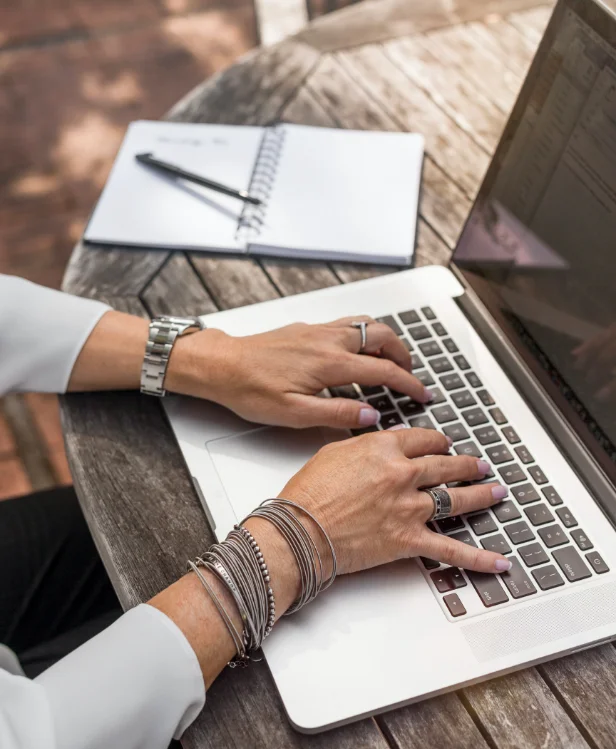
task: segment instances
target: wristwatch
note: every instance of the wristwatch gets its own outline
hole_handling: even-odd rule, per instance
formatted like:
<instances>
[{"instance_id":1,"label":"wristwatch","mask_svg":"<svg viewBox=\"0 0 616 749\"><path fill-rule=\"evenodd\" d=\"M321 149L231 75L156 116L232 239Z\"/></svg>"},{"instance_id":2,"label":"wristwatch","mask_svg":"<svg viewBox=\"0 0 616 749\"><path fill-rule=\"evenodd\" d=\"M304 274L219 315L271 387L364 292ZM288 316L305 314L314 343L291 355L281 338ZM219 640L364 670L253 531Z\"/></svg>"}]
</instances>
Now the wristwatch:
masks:
<instances>
[{"instance_id":1,"label":"wristwatch","mask_svg":"<svg viewBox=\"0 0 616 749\"><path fill-rule=\"evenodd\" d=\"M184 318L168 316L159 316L152 319L149 328L149 333L141 375L141 393L162 397L166 395L164 383L169 360L174 344L178 336L186 335L204 329L205 325L197 318Z\"/></svg>"}]
</instances>

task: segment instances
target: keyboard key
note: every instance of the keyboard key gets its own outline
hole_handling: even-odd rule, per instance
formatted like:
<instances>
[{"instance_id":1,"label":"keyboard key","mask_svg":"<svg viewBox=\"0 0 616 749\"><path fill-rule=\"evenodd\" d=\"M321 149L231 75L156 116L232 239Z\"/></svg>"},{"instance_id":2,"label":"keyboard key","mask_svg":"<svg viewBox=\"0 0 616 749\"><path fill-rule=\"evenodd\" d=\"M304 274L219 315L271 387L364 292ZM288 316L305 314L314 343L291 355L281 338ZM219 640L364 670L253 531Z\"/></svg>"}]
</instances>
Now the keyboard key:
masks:
<instances>
[{"instance_id":1,"label":"keyboard key","mask_svg":"<svg viewBox=\"0 0 616 749\"><path fill-rule=\"evenodd\" d=\"M429 363L432 368L436 374L440 374L452 370L453 368L450 361L445 357L439 357L430 360Z\"/></svg>"},{"instance_id":2,"label":"keyboard key","mask_svg":"<svg viewBox=\"0 0 616 749\"><path fill-rule=\"evenodd\" d=\"M444 406L439 406L433 409L432 409L431 413L440 425L441 424L456 420L457 416L449 404Z\"/></svg>"},{"instance_id":3,"label":"keyboard key","mask_svg":"<svg viewBox=\"0 0 616 749\"><path fill-rule=\"evenodd\" d=\"M422 563L426 570L436 569L440 566L440 562L424 557L420 557Z\"/></svg>"},{"instance_id":4,"label":"keyboard key","mask_svg":"<svg viewBox=\"0 0 616 749\"><path fill-rule=\"evenodd\" d=\"M413 400L409 398L409 400L399 403L400 409L404 415L408 417L412 417L420 415L425 413L425 409L424 405Z\"/></svg>"},{"instance_id":5,"label":"keyboard key","mask_svg":"<svg viewBox=\"0 0 616 749\"><path fill-rule=\"evenodd\" d=\"M477 547L477 545L469 531L465 529L465 530L457 533L453 533L450 537L456 540L466 544L473 547Z\"/></svg>"},{"instance_id":6,"label":"keyboard key","mask_svg":"<svg viewBox=\"0 0 616 749\"><path fill-rule=\"evenodd\" d=\"M470 436L464 425L460 423L456 423L458 424L448 425L443 428L443 431L454 443L461 440L468 439Z\"/></svg>"},{"instance_id":7,"label":"keyboard key","mask_svg":"<svg viewBox=\"0 0 616 749\"><path fill-rule=\"evenodd\" d=\"M450 338L446 338L442 340L442 344L445 346L446 350L450 353L455 353L459 350L457 346L454 341Z\"/></svg>"},{"instance_id":8,"label":"keyboard key","mask_svg":"<svg viewBox=\"0 0 616 749\"><path fill-rule=\"evenodd\" d=\"M464 390L453 393L451 397L456 406L460 409L463 409L475 405L477 401L469 390Z\"/></svg>"},{"instance_id":9,"label":"keyboard key","mask_svg":"<svg viewBox=\"0 0 616 749\"><path fill-rule=\"evenodd\" d=\"M391 412L382 416L380 423L382 429L388 429L394 426L398 425L402 423L402 419L397 412Z\"/></svg>"},{"instance_id":10,"label":"keyboard key","mask_svg":"<svg viewBox=\"0 0 616 749\"><path fill-rule=\"evenodd\" d=\"M421 352L424 356L429 357L437 355L442 354L442 349L439 345L437 341L432 340L419 344L419 348Z\"/></svg>"},{"instance_id":11,"label":"keyboard key","mask_svg":"<svg viewBox=\"0 0 616 749\"><path fill-rule=\"evenodd\" d=\"M513 457L508 448L503 444L501 444L486 448L486 453L489 459L493 464L498 465L513 460Z\"/></svg>"},{"instance_id":12,"label":"keyboard key","mask_svg":"<svg viewBox=\"0 0 616 749\"><path fill-rule=\"evenodd\" d=\"M593 548L593 544L588 538L582 529L577 529L572 531L571 530L571 535L575 541L579 549L583 551L586 551Z\"/></svg>"},{"instance_id":13,"label":"keyboard key","mask_svg":"<svg viewBox=\"0 0 616 749\"><path fill-rule=\"evenodd\" d=\"M482 382L478 376L473 372L466 372L465 376L470 386L474 388L478 388L482 387Z\"/></svg>"},{"instance_id":14,"label":"keyboard key","mask_svg":"<svg viewBox=\"0 0 616 749\"><path fill-rule=\"evenodd\" d=\"M505 602L509 600L507 595L498 580L497 576L490 574L471 571L466 572L474 588L478 594L484 606L491 607Z\"/></svg>"},{"instance_id":15,"label":"keyboard key","mask_svg":"<svg viewBox=\"0 0 616 749\"><path fill-rule=\"evenodd\" d=\"M398 316L402 322L406 325L411 325L422 322L419 315L416 310L409 310L404 312L399 313Z\"/></svg>"},{"instance_id":16,"label":"keyboard key","mask_svg":"<svg viewBox=\"0 0 616 749\"><path fill-rule=\"evenodd\" d=\"M545 550L540 544L536 542L525 546L518 547L518 553L528 567L532 567L549 562L549 557Z\"/></svg>"},{"instance_id":17,"label":"keyboard key","mask_svg":"<svg viewBox=\"0 0 616 749\"><path fill-rule=\"evenodd\" d=\"M497 531L498 528L492 516L489 512L485 511L474 515L467 516L467 520L472 529L477 536L480 536Z\"/></svg>"},{"instance_id":18,"label":"keyboard key","mask_svg":"<svg viewBox=\"0 0 616 749\"><path fill-rule=\"evenodd\" d=\"M430 372L426 369L422 370L413 372L414 376L425 386L433 385L435 382Z\"/></svg>"},{"instance_id":19,"label":"keyboard key","mask_svg":"<svg viewBox=\"0 0 616 749\"><path fill-rule=\"evenodd\" d=\"M430 388L429 391L433 397L429 404L431 406L437 405L446 401L446 397L440 388L436 387L437 388Z\"/></svg>"},{"instance_id":20,"label":"keyboard key","mask_svg":"<svg viewBox=\"0 0 616 749\"><path fill-rule=\"evenodd\" d=\"M520 439L516 431L510 426L505 426L502 430L505 437L510 444L516 444L520 442Z\"/></svg>"},{"instance_id":21,"label":"keyboard key","mask_svg":"<svg viewBox=\"0 0 616 749\"><path fill-rule=\"evenodd\" d=\"M540 537L548 548L553 548L568 543L568 537L558 524L554 524L537 530Z\"/></svg>"},{"instance_id":22,"label":"keyboard key","mask_svg":"<svg viewBox=\"0 0 616 749\"><path fill-rule=\"evenodd\" d=\"M526 522L523 521L519 521L505 526L505 530L512 543L516 545L533 540L536 537Z\"/></svg>"},{"instance_id":23,"label":"keyboard key","mask_svg":"<svg viewBox=\"0 0 616 749\"><path fill-rule=\"evenodd\" d=\"M383 413L394 410L395 408L393 403L391 399L386 394L382 394L367 399L367 402L374 408L380 412Z\"/></svg>"},{"instance_id":24,"label":"keyboard key","mask_svg":"<svg viewBox=\"0 0 616 749\"><path fill-rule=\"evenodd\" d=\"M483 455L475 443L471 441L463 443L454 446L455 452L459 455L467 455L478 458L479 458Z\"/></svg>"},{"instance_id":25,"label":"keyboard key","mask_svg":"<svg viewBox=\"0 0 616 749\"><path fill-rule=\"evenodd\" d=\"M578 525L577 521L573 515L566 507L556 509L556 513L558 517L565 527L569 528L574 527Z\"/></svg>"},{"instance_id":26,"label":"keyboard key","mask_svg":"<svg viewBox=\"0 0 616 749\"><path fill-rule=\"evenodd\" d=\"M507 420L500 408L493 408L489 410L489 412L496 424L501 425L507 423Z\"/></svg>"},{"instance_id":27,"label":"keyboard key","mask_svg":"<svg viewBox=\"0 0 616 749\"><path fill-rule=\"evenodd\" d=\"M492 510L500 522L504 523L521 518L521 514L513 501L507 500L494 506Z\"/></svg>"},{"instance_id":28,"label":"keyboard key","mask_svg":"<svg viewBox=\"0 0 616 749\"><path fill-rule=\"evenodd\" d=\"M392 315L386 316L375 318L377 322L383 323L392 329L396 335L401 335L403 331L402 330Z\"/></svg>"},{"instance_id":29,"label":"keyboard key","mask_svg":"<svg viewBox=\"0 0 616 749\"><path fill-rule=\"evenodd\" d=\"M431 321L436 319L436 316L432 309L428 306L421 308L421 311L426 319Z\"/></svg>"},{"instance_id":30,"label":"keyboard key","mask_svg":"<svg viewBox=\"0 0 616 749\"><path fill-rule=\"evenodd\" d=\"M478 426L488 421L486 416L484 412L479 408L473 408L463 412L462 415L469 426L473 427Z\"/></svg>"},{"instance_id":31,"label":"keyboard key","mask_svg":"<svg viewBox=\"0 0 616 749\"><path fill-rule=\"evenodd\" d=\"M411 362L412 370L415 371L415 370L423 368L424 366L423 362L417 354L412 354L411 357Z\"/></svg>"},{"instance_id":32,"label":"keyboard key","mask_svg":"<svg viewBox=\"0 0 616 749\"><path fill-rule=\"evenodd\" d=\"M495 405L495 402L487 390L483 389L476 392L483 405L487 407Z\"/></svg>"},{"instance_id":33,"label":"keyboard key","mask_svg":"<svg viewBox=\"0 0 616 749\"><path fill-rule=\"evenodd\" d=\"M414 417L409 419L409 423L411 427L417 428L430 429L436 429L436 427L431 419L426 415Z\"/></svg>"},{"instance_id":34,"label":"keyboard key","mask_svg":"<svg viewBox=\"0 0 616 749\"><path fill-rule=\"evenodd\" d=\"M585 579L591 576L591 572L584 561L574 547L570 545L564 548L556 550L552 554L566 579L572 582Z\"/></svg>"},{"instance_id":35,"label":"keyboard key","mask_svg":"<svg viewBox=\"0 0 616 749\"><path fill-rule=\"evenodd\" d=\"M497 431L491 426L486 426L476 430L475 429L473 433L481 445L485 445L500 441L500 437Z\"/></svg>"},{"instance_id":36,"label":"keyboard key","mask_svg":"<svg viewBox=\"0 0 616 749\"><path fill-rule=\"evenodd\" d=\"M517 558L511 557L512 566L511 570L502 574L501 579L514 599L519 599L537 592L535 587Z\"/></svg>"},{"instance_id":37,"label":"keyboard key","mask_svg":"<svg viewBox=\"0 0 616 749\"><path fill-rule=\"evenodd\" d=\"M540 485L543 484L548 483L548 480L542 470L539 466L535 465L528 468L529 473L536 483Z\"/></svg>"},{"instance_id":38,"label":"keyboard key","mask_svg":"<svg viewBox=\"0 0 616 749\"><path fill-rule=\"evenodd\" d=\"M460 570L456 568L450 567L430 573L430 577L439 592L446 592L466 586L467 584Z\"/></svg>"},{"instance_id":39,"label":"keyboard key","mask_svg":"<svg viewBox=\"0 0 616 749\"><path fill-rule=\"evenodd\" d=\"M459 354L459 355L454 356L454 360L459 369L466 370L470 369L470 365L467 360L463 355Z\"/></svg>"},{"instance_id":40,"label":"keyboard key","mask_svg":"<svg viewBox=\"0 0 616 749\"><path fill-rule=\"evenodd\" d=\"M334 387L330 387L329 390L333 397L339 397L353 399L359 399L359 394L354 385L350 384L342 386Z\"/></svg>"},{"instance_id":41,"label":"keyboard key","mask_svg":"<svg viewBox=\"0 0 616 749\"><path fill-rule=\"evenodd\" d=\"M511 553L511 549L505 537L501 534L489 536L481 539L481 544L486 550L505 555Z\"/></svg>"},{"instance_id":42,"label":"keyboard key","mask_svg":"<svg viewBox=\"0 0 616 749\"><path fill-rule=\"evenodd\" d=\"M542 493L551 505L554 506L562 504L562 500L560 496L556 490L553 487L549 486L542 489Z\"/></svg>"},{"instance_id":43,"label":"keyboard key","mask_svg":"<svg viewBox=\"0 0 616 749\"><path fill-rule=\"evenodd\" d=\"M435 322L432 327L435 334L439 336L445 336L447 335L447 331L443 325L439 322Z\"/></svg>"},{"instance_id":44,"label":"keyboard key","mask_svg":"<svg viewBox=\"0 0 616 749\"><path fill-rule=\"evenodd\" d=\"M564 584L564 581L556 569L555 565L549 565L532 571L532 575L542 590L549 590L553 588L558 587Z\"/></svg>"},{"instance_id":45,"label":"keyboard key","mask_svg":"<svg viewBox=\"0 0 616 749\"><path fill-rule=\"evenodd\" d=\"M443 600L449 611L452 617L456 617L461 616L467 613L458 595L454 593L451 593L445 596L444 596Z\"/></svg>"},{"instance_id":46,"label":"keyboard key","mask_svg":"<svg viewBox=\"0 0 616 749\"><path fill-rule=\"evenodd\" d=\"M608 572L609 568L602 558L598 552L592 551L585 555L585 556L591 567L596 573L601 574Z\"/></svg>"},{"instance_id":47,"label":"keyboard key","mask_svg":"<svg viewBox=\"0 0 616 749\"><path fill-rule=\"evenodd\" d=\"M399 339L400 341L405 347L409 352L413 350L413 347L409 340L405 337L400 335Z\"/></svg>"},{"instance_id":48,"label":"keyboard key","mask_svg":"<svg viewBox=\"0 0 616 749\"><path fill-rule=\"evenodd\" d=\"M408 328L408 331L413 340L418 341L431 337L431 333L427 326L423 325L419 325L412 327Z\"/></svg>"},{"instance_id":49,"label":"keyboard key","mask_svg":"<svg viewBox=\"0 0 616 749\"><path fill-rule=\"evenodd\" d=\"M389 389L389 392L390 396L397 400L408 397L407 394L391 389Z\"/></svg>"},{"instance_id":50,"label":"keyboard key","mask_svg":"<svg viewBox=\"0 0 616 749\"><path fill-rule=\"evenodd\" d=\"M454 373L439 378L441 385L448 391L455 390L464 387L464 383L458 374Z\"/></svg>"},{"instance_id":51,"label":"keyboard key","mask_svg":"<svg viewBox=\"0 0 616 749\"><path fill-rule=\"evenodd\" d=\"M374 386L365 386L363 385L359 387L361 391L366 398L383 392L384 387L380 385Z\"/></svg>"},{"instance_id":52,"label":"keyboard key","mask_svg":"<svg viewBox=\"0 0 616 749\"><path fill-rule=\"evenodd\" d=\"M529 503L540 500L540 497L536 489L528 482L512 489L512 494L521 505L529 504Z\"/></svg>"},{"instance_id":53,"label":"keyboard key","mask_svg":"<svg viewBox=\"0 0 616 749\"><path fill-rule=\"evenodd\" d=\"M525 446L521 445L515 448L515 452L518 458L522 464L528 464L534 462L534 458Z\"/></svg>"},{"instance_id":54,"label":"keyboard key","mask_svg":"<svg viewBox=\"0 0 616 749\"><path fill-rule=\"evenodd\" d=\"M548 507L543 504L534 505L523 510L533 526L539 526L554 521L554 517Z\"/></svg>"},{"instance_id":55,"label":"keyboard key","mask_svg":"<svg viewBox=\"0 0 616 749\"><path fill-rule=\"evenodd\" d=\"M440 519L435 521L439 529L443 533L448 533L462 529L464 529L464 522L460 516L452 516Z\"/></svg>"},{"instance_id":56,"label":"keyboard key","mask_svg":"<svg viewBox=\"0 0 616 749\"><path fill-rule=\"evenodd\" d=\"M512 464L498 469L499 473L506 484L509 485L523 481L527 478L523 471L518 464Z\"/></svg>"}]
</instances>

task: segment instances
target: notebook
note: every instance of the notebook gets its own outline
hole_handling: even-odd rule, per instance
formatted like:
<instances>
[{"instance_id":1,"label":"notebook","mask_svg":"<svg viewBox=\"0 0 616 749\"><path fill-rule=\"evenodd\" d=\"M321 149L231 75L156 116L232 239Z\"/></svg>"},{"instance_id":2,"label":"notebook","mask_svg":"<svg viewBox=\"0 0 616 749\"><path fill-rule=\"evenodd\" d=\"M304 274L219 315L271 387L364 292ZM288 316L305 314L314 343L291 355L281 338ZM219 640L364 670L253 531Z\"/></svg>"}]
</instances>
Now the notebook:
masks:
<instances>
[{"instance_id":1,"label":"notebook","mask_svg":"<svg viewBox=\"0 0 616 749\"><path fill-rule=\"evenodd\" d=\"M404 265L412 264L423 157L423 136L416 134L343 130L283 124L267 127L212 125L138 121L130 125L106 185L86 229L84 239L90 243L198 251L210 251ZM155 157L234 188L246 190L263 202L258 207L163 173L134 160L136 153L152 152Z\"/></svg>"}]
</instances>

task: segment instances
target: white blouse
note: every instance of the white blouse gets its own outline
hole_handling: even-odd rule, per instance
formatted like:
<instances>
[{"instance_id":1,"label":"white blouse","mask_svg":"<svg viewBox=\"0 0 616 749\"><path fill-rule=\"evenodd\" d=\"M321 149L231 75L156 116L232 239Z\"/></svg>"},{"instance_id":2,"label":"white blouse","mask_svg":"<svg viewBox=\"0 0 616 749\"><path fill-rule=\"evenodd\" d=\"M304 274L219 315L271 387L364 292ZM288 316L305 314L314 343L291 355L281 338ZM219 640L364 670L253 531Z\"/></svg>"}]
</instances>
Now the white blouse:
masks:
<instances>
[{"instance_id":1,"label":"white blouse","mask_svg":"<svg viewBox=\"0 0 616 749\"><path fill-rule=\"evenodd\" d=\"M205 700L204 683L196 655L183 634L171 620L156 609L144 604L129 611L111 626L32 681L23 676L15 655L7 648L0 645L0 748L10 749L166 749L172 737L178 738L202 710ZM99 302L75 297L42 287L14 277L0 275L0 395L12 391L62 392L66 389L75 360L94 327L109 307Z\"/></svg>"}]
</instances>

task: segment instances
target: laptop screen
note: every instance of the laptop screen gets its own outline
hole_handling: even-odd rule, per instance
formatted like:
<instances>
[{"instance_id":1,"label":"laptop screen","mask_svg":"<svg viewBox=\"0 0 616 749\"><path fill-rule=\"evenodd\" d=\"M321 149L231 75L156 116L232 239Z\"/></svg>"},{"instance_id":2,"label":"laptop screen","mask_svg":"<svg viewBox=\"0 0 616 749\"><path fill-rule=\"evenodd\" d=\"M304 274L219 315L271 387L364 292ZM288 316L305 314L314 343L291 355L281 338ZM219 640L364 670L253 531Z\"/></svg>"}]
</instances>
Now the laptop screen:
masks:
<instances>
[{"instance_id":1,"label":"laptop screen","mask_svg":"<svg viewBox=\"0 0 616 749\"><path fill-rule=\"evenodd\" d=\"M563 0L557 6L457 247L453 262L495 317L612 478L616 476L616 24L608 11L591 0Z\"/></svg>"}]
</instances>

